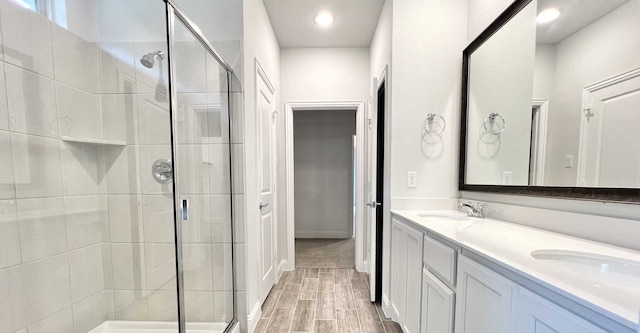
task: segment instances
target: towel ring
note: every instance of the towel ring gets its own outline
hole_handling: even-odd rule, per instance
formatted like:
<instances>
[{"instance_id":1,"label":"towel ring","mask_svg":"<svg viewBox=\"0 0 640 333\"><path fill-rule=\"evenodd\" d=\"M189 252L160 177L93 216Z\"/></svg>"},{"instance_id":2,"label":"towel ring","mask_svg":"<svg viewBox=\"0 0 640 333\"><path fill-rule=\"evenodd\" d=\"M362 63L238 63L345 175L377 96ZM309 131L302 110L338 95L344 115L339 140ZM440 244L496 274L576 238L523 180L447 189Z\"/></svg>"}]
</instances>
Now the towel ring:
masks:
<instances>
[{"instance_id":1,"label":"towel ring","mask_svg":"<svg viewBox=\"0 0 640 333\"><path fill-rule=\"evenodd\" d=\"M441 115L433 113L429 113L426 118L424 122L423 127L425 133L431 136L438 137L442 136L446 128L446 121ZM436 119L439 119L442 124L441 127L440 131L434 131L433 127L429 128L428 128L427 124L432 125Z\"/></svg>"},{"instance_id":2,"label":"towel ring","mask_svg":"<svg viewBox=\"0 0 640 333\"><path fill-rule=\"evenodd\" d=\"M498 113L490 113L485 117L484 122L484 130L489 133L495 135L500 135L506 128L506 122L502 116ZM498 117L502 125L497 126L498 130L492 128L494 127L491 126L487 124L490 124L488 123L495 124Z\"/></svg>"}]
</instances>

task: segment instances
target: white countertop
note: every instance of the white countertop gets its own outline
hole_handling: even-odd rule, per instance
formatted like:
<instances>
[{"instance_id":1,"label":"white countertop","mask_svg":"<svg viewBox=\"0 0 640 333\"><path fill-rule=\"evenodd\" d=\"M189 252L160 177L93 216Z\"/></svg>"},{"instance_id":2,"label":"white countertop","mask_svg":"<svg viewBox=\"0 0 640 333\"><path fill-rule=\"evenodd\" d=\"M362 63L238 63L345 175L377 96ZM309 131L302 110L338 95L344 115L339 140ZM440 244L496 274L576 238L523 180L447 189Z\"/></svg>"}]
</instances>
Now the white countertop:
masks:
<instances>
[{"instance_id":1,"label":"white countertop","mask_svg":"<svg viewBox=\"0 0 640 333\"><path fill-rule=\"evenodd\" d=\"M504 267L564 296L596 311L628 327L637 328L639 320L640 300L640 267L624 260L630 260L640 263L640 252L507 222L486 218L470 218L465 221L455 221L439 218L418 216L421 214L429 214L456 215L462 217L467 215L456 211L420 211L394 210L392 213L405 219ZM552 254L548 260L535 259L530 252L538 250L553 250L557 252L566 251L570 255L574 252L583 252L622 259L613 268L605 265L585 265L586 261L577 256L573 262L554 260Z\"/></svg>"}]
</instances>

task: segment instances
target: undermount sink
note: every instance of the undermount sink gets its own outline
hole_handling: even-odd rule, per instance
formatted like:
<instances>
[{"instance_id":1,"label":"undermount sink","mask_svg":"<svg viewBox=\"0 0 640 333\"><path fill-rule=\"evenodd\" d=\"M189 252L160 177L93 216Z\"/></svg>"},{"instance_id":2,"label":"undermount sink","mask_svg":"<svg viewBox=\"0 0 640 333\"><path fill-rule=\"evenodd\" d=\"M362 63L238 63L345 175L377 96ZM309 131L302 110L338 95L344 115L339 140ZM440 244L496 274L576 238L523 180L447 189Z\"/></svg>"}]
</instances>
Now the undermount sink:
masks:
<instances>
[{"instance_id":1,"label":"undermount sink","mask_svg":"<svg viewBox=\"0 0 640 333\"><path fill-rule=\"evenodd\" d=\"M441 219L444 220L461 222L470 220L470 218L466 216L454 215L439 214L427 213L422 213L417 215L420 217L425 218Z\"/></svg>"},{"instance_id":2,"label":"undermount sink","mask_svg":"<svg viewBox=\"0 0 640 333\"><path fill-rule=\"evenodd\" d=\"M587 252L553 249L536 250L531 252L531 256L538 260L545 260L555 264L562 263L557 267L564 267L577 274L594 277L600 284L618 286L616 287L640 288L640 261L624 258Z\"/></svg>"}]
</instances>

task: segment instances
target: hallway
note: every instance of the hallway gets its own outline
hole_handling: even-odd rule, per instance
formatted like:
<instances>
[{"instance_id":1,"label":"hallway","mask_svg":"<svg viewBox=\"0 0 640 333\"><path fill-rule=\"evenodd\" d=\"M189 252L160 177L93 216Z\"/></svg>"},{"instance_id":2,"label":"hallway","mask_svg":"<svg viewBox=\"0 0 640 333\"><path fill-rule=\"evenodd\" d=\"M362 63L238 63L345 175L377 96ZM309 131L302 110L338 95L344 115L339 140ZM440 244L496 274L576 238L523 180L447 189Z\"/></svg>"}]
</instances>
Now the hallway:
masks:
<instances>
[{"instance_id":1,"label":"hallway","mask_svg":"<svg viewBox=\"0 0 640 333\"><path fill-rule=\"evenodd\" d=\"M295 240L296 266L301 267L330 268L355 268L355 238L345 239L315 239L299 238Z\"/></svg>"}]
</instances>

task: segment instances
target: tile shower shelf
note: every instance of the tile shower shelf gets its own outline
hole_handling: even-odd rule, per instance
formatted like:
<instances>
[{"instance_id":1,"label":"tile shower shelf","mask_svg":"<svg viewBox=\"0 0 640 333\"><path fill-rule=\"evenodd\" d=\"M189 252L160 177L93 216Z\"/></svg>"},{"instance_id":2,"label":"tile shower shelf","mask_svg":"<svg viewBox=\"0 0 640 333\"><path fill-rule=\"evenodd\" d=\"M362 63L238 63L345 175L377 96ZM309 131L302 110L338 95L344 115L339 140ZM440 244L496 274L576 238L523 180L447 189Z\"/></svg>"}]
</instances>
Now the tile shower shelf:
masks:
<instances>
[{"instance_id":1,"label":"tile shower shelf","mask_svg":"<svg viewBox=\"0 0 640 333\"><path fill-rule=\"evenodd\" d=\"M86 144L95 145L120 146L126 146L126 142L125 141L113 140L97 139L89 138L81 138L65 136L62 136L61 139L66 142L82 143Z\"/></svg>"}]
</instances>

